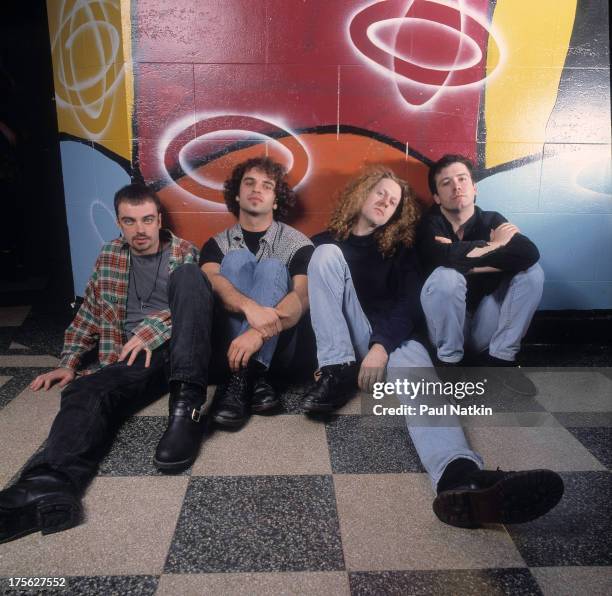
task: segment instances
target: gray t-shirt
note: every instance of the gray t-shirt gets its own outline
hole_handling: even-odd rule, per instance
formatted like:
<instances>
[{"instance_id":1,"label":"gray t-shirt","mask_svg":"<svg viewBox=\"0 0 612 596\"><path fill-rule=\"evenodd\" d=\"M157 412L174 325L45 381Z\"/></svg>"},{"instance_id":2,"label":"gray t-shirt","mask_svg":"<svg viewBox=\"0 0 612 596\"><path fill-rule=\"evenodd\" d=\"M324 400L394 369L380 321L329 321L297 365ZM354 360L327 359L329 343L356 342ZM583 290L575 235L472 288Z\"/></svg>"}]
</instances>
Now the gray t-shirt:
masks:
<instances>
[{"instance_id":1,"label":"gray t-shirt","mask_svg":"<svg viewBox=\"0 0 612 596\"><path fill-rule=\"evenodd\" d=\"M130 269L125 330L129 335L142 322L147 315L169 308L167 287L169 276L169 268L170 247L168 246L160 253L138 256L130 254L131 262Z\"/></svg>"}]
</instances>

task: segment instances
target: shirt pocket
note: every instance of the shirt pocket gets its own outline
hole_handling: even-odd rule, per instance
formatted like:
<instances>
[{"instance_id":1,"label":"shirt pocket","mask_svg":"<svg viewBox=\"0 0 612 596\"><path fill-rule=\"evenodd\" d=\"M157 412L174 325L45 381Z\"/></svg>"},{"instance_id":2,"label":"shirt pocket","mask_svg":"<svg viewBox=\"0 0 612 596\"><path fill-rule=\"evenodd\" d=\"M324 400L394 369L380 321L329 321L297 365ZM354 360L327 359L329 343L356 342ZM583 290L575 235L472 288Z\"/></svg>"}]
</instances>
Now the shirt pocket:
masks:
<instances>
[{"instance_id":1,"label":"shirt pocket","mask_svg":"<svg viewBox=\"0 0 612 596\"><path fill-rule=\"evenodd\" d=\"M101 308L100 310L102 319L107 322L113 324L118 321L117 312L117 307L118 299L116 296L108 294L101 294Z\"/></svg>"}]
</instances>

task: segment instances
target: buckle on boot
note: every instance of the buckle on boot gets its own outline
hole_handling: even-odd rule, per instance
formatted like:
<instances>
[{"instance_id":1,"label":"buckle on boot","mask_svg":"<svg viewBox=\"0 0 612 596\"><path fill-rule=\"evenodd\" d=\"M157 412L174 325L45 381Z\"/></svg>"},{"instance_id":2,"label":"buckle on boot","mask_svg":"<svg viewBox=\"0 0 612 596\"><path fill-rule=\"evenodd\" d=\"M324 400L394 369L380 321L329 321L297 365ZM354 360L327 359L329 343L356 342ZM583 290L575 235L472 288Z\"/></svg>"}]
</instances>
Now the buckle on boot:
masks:
<instances>
[{"instance_id":1,"label":"buckle on boot","mask_svg":"<svg viewBox=\"0 0 612 596\"><path fill-rule=\"evenodd\" d=\"M201 414L200 409L195 409L195 407L192 411L191 415L191 419L195 422L199 422L201 418Z\"/></svg>"}]
</instances>

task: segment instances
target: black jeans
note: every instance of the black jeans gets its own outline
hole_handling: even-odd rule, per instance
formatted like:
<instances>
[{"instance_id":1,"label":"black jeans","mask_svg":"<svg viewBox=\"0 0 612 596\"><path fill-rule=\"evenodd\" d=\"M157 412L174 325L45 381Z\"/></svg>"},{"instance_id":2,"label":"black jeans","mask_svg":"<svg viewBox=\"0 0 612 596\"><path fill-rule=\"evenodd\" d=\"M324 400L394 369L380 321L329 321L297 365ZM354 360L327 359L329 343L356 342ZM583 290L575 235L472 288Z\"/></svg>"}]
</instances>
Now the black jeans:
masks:
<instances>
[{"instance_id":1,"label":"black jeans","mask_svg":"<svg viewBox=\"0 0 612 596\"><path fill-rule=\"evenodd\" d=\"M185 264L176 269L170 276L168 288L169 303L172 319L172 336L170 341L153 351L150 366L145 368L145 355L142 351L130 367L125 362L118 362L103 368L93 374L77 378L62 391L60 410L54 421L44 449L29 461L22 475L39 466L48 467L64 473L79 490L83 490L94 473L119 422L140 407L160 397L168 391L168 381L181 381L194 383L203 387L203 396L207 385L210 354L210 336L213 308L213 296L211 284L195 264Z\"/></svg>"}]
</instances>

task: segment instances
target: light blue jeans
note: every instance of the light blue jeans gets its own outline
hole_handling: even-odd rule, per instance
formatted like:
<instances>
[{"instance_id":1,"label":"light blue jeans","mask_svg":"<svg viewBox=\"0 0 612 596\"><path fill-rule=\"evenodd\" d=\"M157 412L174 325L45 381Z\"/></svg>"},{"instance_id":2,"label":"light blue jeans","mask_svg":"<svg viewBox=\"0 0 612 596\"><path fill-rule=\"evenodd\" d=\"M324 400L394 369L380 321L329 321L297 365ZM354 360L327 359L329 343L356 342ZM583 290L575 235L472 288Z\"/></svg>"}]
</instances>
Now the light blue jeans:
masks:
<instances>
[{"instance_id":1,"label":"light blue jeans","mask_svg":"<svg viewBox=\"0 0 612 596\"><path fill-rule=\"evenodd\" d=\"M272 258L264 259L258 262L253 254L247 248L229 251L222 260L220 272L238 291L252 299L261 306L275 307L289 291L291 283L287 267L279 260ZM229 341L239 336L249 328L249 324L243 315L227 313L227 324L225 328ZM263 345L253 358L269 369L279 339L279 334L265 341Z\"/></svg>"},{"instance_id":2,"label":"light blue jeans","mask_svg":"<svg viewBox=\"0 0 612 596\"><path fill-rule=\"evenodd\" d=\"M310 261L308 272L308 282L311 320L316 339L319 366L324 366L362 360L368 352L372 330L359 302L348 266L340 249L331 243L316 248ZM438 426L415 425L415 417L406 416L408 431L421 461L428 474L435 489L447 465L455 459L464 458L471 460L481 468L483 464L481 456L470 449L464 433L456 418L448 416L438 421ZM426 380L438 381L430 358L424 346L415 340L407 340L389 355L387 367L387 382L410 377L410 368L417 368L414 380L421 380L425 371Z\"/></svg>"},{"instance_id":3,"label":"light blue jeans","mask_svg":"<svg viewBox=\"0 0 612 596\"><path fill-rule=\"evenodd\" d=\"M465 343L477 353L488 349L490 355L506 361L514 361L519 350L521 341L527 331L533 316L540 302L543 290L544 274L540 266L536 264L528 269L513 275L508 274L492 294L484 296L472 317L466 310L467 285L465 276L454 269L443 267L436 268L427 279L421 293L421 301L427 322L430 338L437 351L438 358L445 362L453 363L462 361Z\"/></svg>"}]
</instances>

